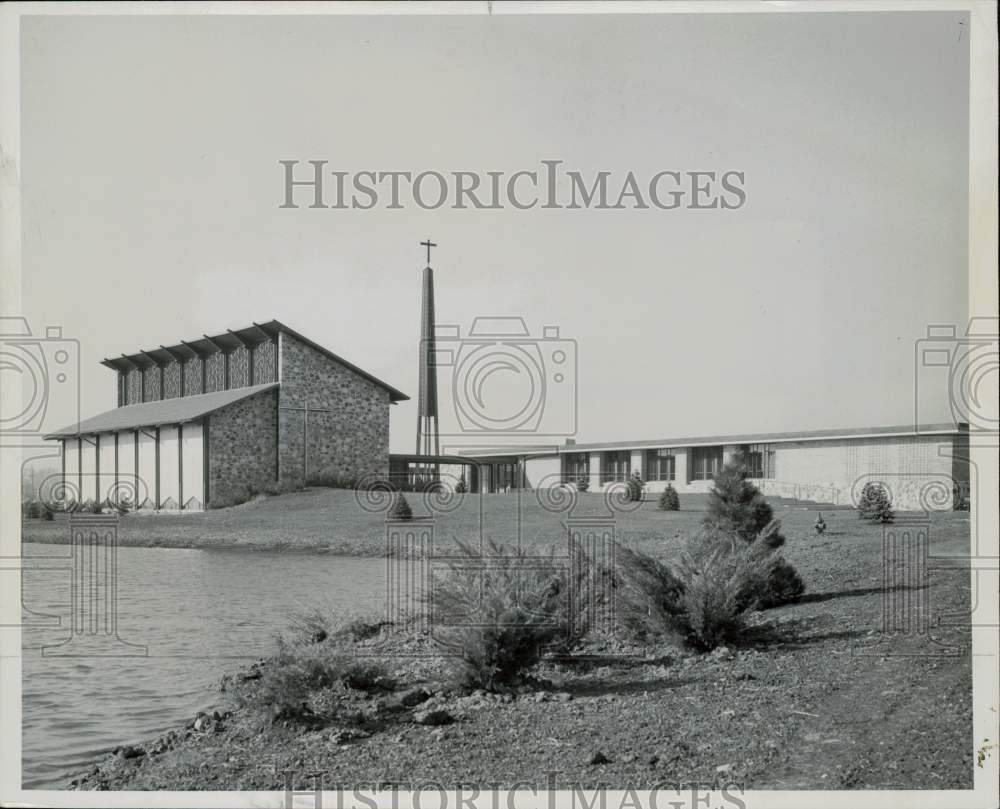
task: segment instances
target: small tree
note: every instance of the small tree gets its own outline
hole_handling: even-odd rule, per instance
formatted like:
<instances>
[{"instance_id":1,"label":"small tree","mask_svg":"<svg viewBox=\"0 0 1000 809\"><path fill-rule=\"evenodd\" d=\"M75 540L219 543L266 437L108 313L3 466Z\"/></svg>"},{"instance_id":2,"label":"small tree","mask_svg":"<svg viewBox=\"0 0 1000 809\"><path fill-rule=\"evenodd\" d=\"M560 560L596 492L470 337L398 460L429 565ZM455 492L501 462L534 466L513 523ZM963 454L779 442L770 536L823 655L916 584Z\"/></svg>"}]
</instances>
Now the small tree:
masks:
<instances>
[{"instance_id":1,"label":"small tree","mask_svg":"<svg viewBox=\"0 0 1000 809\"><path fill-rule=\"evenodd\" d=\"M875 499L872 505L872 512L871 521L879 523L893 523L895 518L894 512L889 494L885 487L879 486Z\"/></svg>"},{"instance_id":2,"label":"small tree","mask_svg":"<svg viewBox=\"0 0 1000 809\"><path fill-rule=\"evenodd\" d=\"M873 522L884 523L894 523L894 511L891 504L891 498L887 489L881 483L867 482L863 488L859 499L858 506L859 517Z\"/></svg>"},{"instance_id":3,"label":"small tree","mask_svg":"<svg viewBox=\"0 0 1000 809\"><path fill-rule=\"evenodd\" d=\"M860 519L871 519L872 510L879 484L868 481L863 487L857 505L858 515Z\"/></svg>"},{"instance_id":4,"label":"small tree","mask_svg":"<svg viewBox=\"0 0 1000 809\"><path fill-rule=\"evenodd\" d=\"M658 503L658 509L666 511L678 511L680 505L678 493L669 482L660 496Z\"/></svg>"},{"instance_id":5,"label":"small tree","mask_svg":"<svg viewBox=\"0 0 1000 809\"><path fill-rule=\"evenodd\" d=\"M411 507L405 497L401 492L397 492L392 505L389 511L389 517L394 520L403 520L401 521L411 520L413 516Z\"/></svg>"},{"instance_id":6,"label":"small tree","mask_svg":"<svg viewBox=\"0 0 1000 809\"><path fill-rule=\"evenodd\" d=\"M746 479L746 471L741 458L737 456L728 463L714 479L704 523L708 535L734 536L748 545L753 562L754 575L740 586L738 602L761 608L779 605L795 599L805 591L805 585L793 567L775 551L786 542L780 530L780 522L774 518L772 509L759 489Z\"/></svg>"},{"instance_id":7,"label":"small tree","mask_svg":"<svg viewBox=\"0 0 1000 809\"><path fill-rule=\"evenodd\" d=\"M754 542L773 521L773 511L758 488L746 479L746 471L741 458L737 456L730 461L714 479L714 485L710 492L706 515L703 522L706 527L726 533L732 532L748 543ZM767 537L768 545L773 548L781 546L786 541L778 531L769 531Z\"/></svg>"},{"instance_id":8,"label":"small tree","mask_svg":"<svg viewBox=\"0 0 1000 809\"><path fill-rule=\"evenodd\" d=\"M577 479L576 483L576 487L579 492L587 492L590 487L590 481L588 476L582 476Z\"/></svg>"},{"instance_id":9,"label":"small tree","mask_svg":"<svg viewBox=\"0 0 1000 809\"><path fill-rule=\"evenodd\" d=\"M628 501L641 501L645 484L638 472L634 471L626 482L626 493Z\"/></svg>"},{"instance_id":10,"label":"small tree","mask_svg":"<svg viewBox=\"0 0 1000 809\"><path fill-rule=\"evenodd\" d=\"M793 566L778 553L770 555L766 569L766 583L762 591L757 597L755 606L759 609L766 609L782 605L794 601L805 592L805 584L801 577Z\"/></svg>"},{"instance_id":11,"label":"small tree","mask_svg":"<svg viewBox=\"0 0 1000 809\"><path fill-rule=\"evenodd\" d=\"M462 475L459 480L456 484L454 490L456 494L464 494L468 492L468 487L464 475Z\"/></svg>"}]
</instances>

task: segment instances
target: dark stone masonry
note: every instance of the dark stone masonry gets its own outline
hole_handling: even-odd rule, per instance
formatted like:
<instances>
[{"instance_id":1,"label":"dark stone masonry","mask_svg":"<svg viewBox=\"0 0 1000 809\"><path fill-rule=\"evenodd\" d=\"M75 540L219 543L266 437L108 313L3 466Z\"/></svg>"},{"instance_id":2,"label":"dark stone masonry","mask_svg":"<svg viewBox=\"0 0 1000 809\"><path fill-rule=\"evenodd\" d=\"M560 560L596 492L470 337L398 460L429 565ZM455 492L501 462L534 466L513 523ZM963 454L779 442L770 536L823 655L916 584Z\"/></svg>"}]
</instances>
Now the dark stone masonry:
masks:
<instances>
[{"instance_id":1,"label":"dark stone masonry","mask_svg":"<svg viewBox=\"0 0 1000 809\"><path fill-rule=\"evenodd\" d=\"M279 464L282 481L301 483L304 477L309 481L318 476L352 478L389 474L389 391L285 332L279 338L281 381L279 404Z\"/></svg>"},{"instance_id":2,"label":"dark stone masonry","mask_svg":"<svg viewBox=\"0 0 1000 809\"><path fill-rule=\"evenodd\" d=\"M277 390L272 389L239 401L213 412L208 418L208 500L210 507L219 507L246 500L254 492L258 492L277 479L276 453L277 435Z\"/></svg>"}]
</instances>

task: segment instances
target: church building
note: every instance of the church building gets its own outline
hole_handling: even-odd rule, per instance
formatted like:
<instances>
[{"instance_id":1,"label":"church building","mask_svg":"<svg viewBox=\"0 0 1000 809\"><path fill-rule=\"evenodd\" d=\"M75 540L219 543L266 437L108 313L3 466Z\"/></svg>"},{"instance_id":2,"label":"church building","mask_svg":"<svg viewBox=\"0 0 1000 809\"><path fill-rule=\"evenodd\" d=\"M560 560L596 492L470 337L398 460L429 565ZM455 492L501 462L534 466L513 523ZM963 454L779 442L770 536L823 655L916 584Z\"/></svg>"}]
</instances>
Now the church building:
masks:
<instances>
[{"instance_id":1,"label":"church building","mask_svg":"<svg viewBox=\"0 0 1000 809\"><path fill-rule=\"evenodd\" d=\"M127 502L138 508L195 510L230 505L275 484L299 485L320 476L352 479L389 474L389 406L410 397L274 319L235 330L103 360L102 364L115 372L118 407L45 436L62 442L63 477L67 501L107 503Z\"/></svg>"}]
</instances>

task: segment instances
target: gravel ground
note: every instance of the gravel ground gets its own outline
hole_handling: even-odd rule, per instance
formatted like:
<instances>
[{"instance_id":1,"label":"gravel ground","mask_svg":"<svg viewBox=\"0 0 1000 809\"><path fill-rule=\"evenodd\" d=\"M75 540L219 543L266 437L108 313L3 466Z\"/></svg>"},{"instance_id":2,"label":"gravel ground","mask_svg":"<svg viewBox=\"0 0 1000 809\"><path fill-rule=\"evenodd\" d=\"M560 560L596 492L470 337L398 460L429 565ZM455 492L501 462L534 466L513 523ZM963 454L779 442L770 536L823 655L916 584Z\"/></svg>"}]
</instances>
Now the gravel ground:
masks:
<instances>
[{"instance_id":1,"label":"gravel ground","mask_svg":"<svg viewBox=\"0 0 1000 809\"><path fill-rule=\"evenodd\" d=\"M397 656L397 673L409 689L422 683L432 697L418 706L402 707L399 694L359 697L373 717L360 734L352 728L266 722L228 704L221 693L219 720L206 719L142 746L112 753L70 786L81 789L284 789L287 769L299 789L308 787L307 772L321 771L327 784L469 784L509 786L524 782L556 788L648 788L665 783L735 784L747 789L952 789L972 787L974 764L969 624L970 594L968 567L954 560L931 572L925 587L915 590L884 589L881 527L860 524L848 513L823 538L790 538L786 554L804 575L809 591L798 603L752 615L742 641L705 656L674 648L623 649L592 646L568 660L546 661L534 672L536 683L519 694L456 696L440 689L440 659ZM930 631L887 634L881 630L885 597L927 597ZM968 514L932 514L930 554L943 557L968 551ZM433 727L417 721L428 708L446 712L453 722ZM391 649L407 652L426 649L427 639L415 638Z\"/></svg>"}]
</instances>

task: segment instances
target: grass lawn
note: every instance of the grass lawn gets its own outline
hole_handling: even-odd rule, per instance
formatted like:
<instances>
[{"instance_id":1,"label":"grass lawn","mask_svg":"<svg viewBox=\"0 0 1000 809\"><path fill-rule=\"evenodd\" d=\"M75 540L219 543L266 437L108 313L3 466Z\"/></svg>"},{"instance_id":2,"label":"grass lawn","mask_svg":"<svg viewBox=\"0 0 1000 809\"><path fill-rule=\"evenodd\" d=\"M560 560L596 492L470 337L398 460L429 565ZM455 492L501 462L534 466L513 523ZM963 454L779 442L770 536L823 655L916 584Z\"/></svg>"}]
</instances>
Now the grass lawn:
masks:
<instances>
[{"instance_id":1,"label":"grass lawn","mask_svg":"<svg viewBox=\"0 0 1000 809\"><path fill-rule=\"evenodd\" d=\"M357 555L384 555L386 548L386 512L359 501L360 494L341 489L314 488L299 492L269 497L231 508L189 513L131 513L119 520L118 544L138 546L293 549ZM457 539L475 544L480 538L510 545L519 541L526 547L563 542L567 535L567 520L577 523L612 521L617 539L647 551L658 551L698 526L708 497L704 495L683 495L679 512L658 511L655 498L648 499L632 510L609 509L603 494L581 493L571 511L562 510L560 503L551 503L545 492L522 491L509 494L464 495L459 502L438 504L427 496L414 493L406 494L414 513L413 526L433 524L436 551L442 552ZM23 537L26 542L68 543L70 536L68 516L59 514L53 522L33 520L23 522ZM777 505L775 514L783 519L786 536L814 537L815 510ZM853 511L826 512L832 537L839 532L861 530Z\"/></svg>"}]
</instances>

